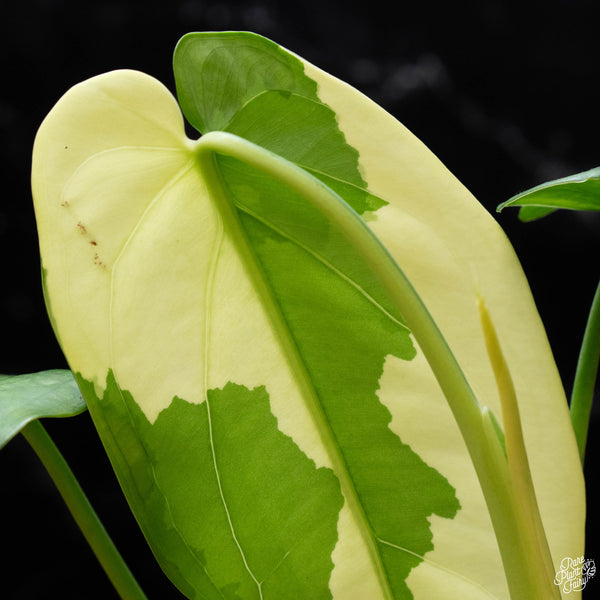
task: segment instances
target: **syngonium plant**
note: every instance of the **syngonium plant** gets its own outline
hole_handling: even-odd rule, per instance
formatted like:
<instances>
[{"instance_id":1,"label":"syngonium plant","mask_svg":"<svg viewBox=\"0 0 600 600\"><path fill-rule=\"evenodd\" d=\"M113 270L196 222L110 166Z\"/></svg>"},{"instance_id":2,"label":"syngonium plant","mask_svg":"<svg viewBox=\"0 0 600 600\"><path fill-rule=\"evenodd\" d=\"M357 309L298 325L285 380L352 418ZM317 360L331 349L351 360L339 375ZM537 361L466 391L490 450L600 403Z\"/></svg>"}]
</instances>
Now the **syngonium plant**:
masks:
<instances>
[{"instance_id":1,"label":"syngonium plant","mask_svg":"<svg viewBox=\"0 0 600 600\"><path fill-rule=\"evenodd\" d=\"M584 489L581 464L561 382L527 283L513 249L492 217L423 145L393 117L356 90L268 40L250 33L190 33L176 45L174 68L179 103L161 83L139 71L115 71L87 80L68 91L43 122L34 145L32 182L43 267L43 283L50 319L132 510L161 567L185 596L200 599L302 599L561 598L561 589L553 583L555 568L564 557L583 555ZM187 138L181 112L202 136Z\"/></svg>"}]
</instances>

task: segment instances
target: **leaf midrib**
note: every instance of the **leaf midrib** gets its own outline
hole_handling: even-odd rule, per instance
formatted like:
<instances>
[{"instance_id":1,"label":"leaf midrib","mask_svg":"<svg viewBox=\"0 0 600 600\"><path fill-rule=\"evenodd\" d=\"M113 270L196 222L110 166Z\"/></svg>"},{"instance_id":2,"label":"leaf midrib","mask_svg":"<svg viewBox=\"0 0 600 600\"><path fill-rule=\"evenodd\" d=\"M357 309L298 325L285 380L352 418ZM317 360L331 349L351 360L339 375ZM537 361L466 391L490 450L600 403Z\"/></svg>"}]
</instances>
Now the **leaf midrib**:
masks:
<instances>
[{"instance_id":1,"label":"leaf midrib","mask_svg":"<svg viewBox=\"0 0 600 600\"><path fill-rule=\"evenodd\" d=\"M274 299L259 262L254 256L254 252L239 219L237 217L235 226L239 229L239 237L243 239L246 247L244 264L251 267L248 272L255 274L251 278L254 283L273 326L278 333L277 338L283 346L283 353L290 365L292 373L296 376L297 384L315 424L323 445L333 466L333 470L339 480L343 495L354 515L375 570L384 598L390 600L394 598L377 543L377 539L364 510L337 439L323 410L322 405L306 366L301 352L278 303Z\"/></svg>"}]
</instances>

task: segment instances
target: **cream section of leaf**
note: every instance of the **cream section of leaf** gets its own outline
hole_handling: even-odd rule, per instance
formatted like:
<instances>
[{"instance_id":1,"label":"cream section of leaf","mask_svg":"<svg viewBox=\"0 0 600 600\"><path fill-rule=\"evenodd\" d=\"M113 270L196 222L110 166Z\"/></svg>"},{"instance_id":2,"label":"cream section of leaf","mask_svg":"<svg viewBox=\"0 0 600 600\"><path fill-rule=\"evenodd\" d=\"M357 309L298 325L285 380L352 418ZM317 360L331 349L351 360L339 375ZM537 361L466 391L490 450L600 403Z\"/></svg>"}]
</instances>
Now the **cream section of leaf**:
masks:
<instances>
[{"instance_id":1,"label":"cream section of leaf","mask_svg":"<svg viewBox=\"0 0 600 600\"><path fill-rule=\"evenodd\" d=\"M442 210L455 211L465 202L452 203L465 193L433 155L390 115L359 93L310 64L305 63L306 74L317 81L319 98L334 108L339 125L349 144L359 149L360 168L371 192L391 203L376 212L377 219L369 219L369 226L386 245L419 293L425 289L427 306L436 321L442 315L441 330L453 340L459 339L458 358L460 364L471 364L467 376L477 396L483 398L497 414L497 392L489 383L492 379L488 366L479 367L483 361L469 361L469 352L484 353L475 302L460 314L449 311L447 306L464 305L465 291L474 289L474 282L461 266L461 261L444 242L448 234L437 235L428 224L440 221ZM483 574L484 587L502 598L507 596L501 561L482 494L463 441L444 397L419 349L417 357L408 363L390 355L386 361L378 395L392 415L391 429L429 465L445 476L455 488L461 507L454 519L430 517L434 548L425 558L454 569L458 573L468 564ZM418 581L422 572L432 573L424 562L411 571L406 584ZM378 160L382 152L395 157L393 170L389 171L389 161ZM457 445L463 450L462 455L448 454L447 449ZM439 203L440 194L445 200L444 207ZM464 554L468 548L477 548L470 554Z\"/></svg>"},{"instance_id":2,"label":"cream section of leaf","mask_svg":"<svg viewBox=\"0 0 600 600\"><path fill-rule=\"evenodd\" d=\"M423 572L431 573L431 564L443 565L445 571L461 575L455 581L461 580L460 589L471 579L470 568L477 572L477 583L471 586L474 590L484 589L498 598L507 597L508 592L504 578L498 578L498 571L502 572L502 564L492 527L480 487L465 446L452 414L420 348L416 357L410 363L388 355L380 382L379 397L392 414L390 428L429 465L445 476L455 488L461 507L454 519L445 519L433 515L429 517L434 549L426 554L425 560L412 570L407 580L408 586L423 580ZM479 598L483 596L475 595L464 598ZM482 555L488 557L486 561L481 560ZM420 582L416 589L421 589Z\"/></svg>"},{"instance_id":3,"label":"cream section of leaf","mask_svg":"<svg viewBox=\"0 0 600 600\"><path fill-rule=\"evenodd\" d=\"M226 235L223 240L213 281L213 297L209 313L211 318L208 363L208 389L223 388L229 381L252 389L264 385L270 398L271 410L277 419L280 430L294 440L300 449L315 461L317 467L332 466L322 443L321 436L310 408L310 392L290 357L291 348L286 347L285 332L279 336L274 321L266 305L270 304L259 291L231 238Z\"/></svg>"},{"instance_id":4,"label":"cream section of leaf","mask_svg":"<svg viewBox=\"0 0 600 600\"><path fill-rule=\"evenodd\" d=\"M269 314L255 285L230 239L226 236L223 241L213 282L214 299L211 305L208 384L210 388L221 388L231 381L253 388L264 384L269 395L271 410L277 420L280 431L289 436L305 454L315 461L317 467L326 466L335 470L310 407L314 401L308 388L291 357L294 350L285 346L284 336L278 336L274 320ZM383 598L382 591L361 533L360 517L351 511L346 501L340 513L338 524L338 540L332 558L335 566L330 585L334 597L340 595L349 600L367 598L374 599Z\"/></svg>"},{"instance_id":5,"label":"cream section of leaf","mask_svg":"<svg viewBox=\"0 0 600 600\"><path fill-rule=\"evenodd\" d=\"M211 253L219 234L219 217L202 198L207 195L202 181L191 171L171 185L149 209L122 253L112 276L111 327L113 369L120 385L131 393L149 420L153 422L161 410L167 407L176 395L194 403L202 401L205 395L203 378L205 325L204 321L205 285L209 278Z\"/></svg>"},{"instance_id":6,"label":"cream section of leaf","mask_svg":"<svg viewBox=\"0 0 600 600\"><path fill-rule=\"evenodd\" d=\"M95 154L79 167L66 184L56 206L58 232L64 248L71 248L62 252L61 260L48 269L46 285L52 290L64 290L69 301L52 303L53 316L60 325L61 342L74 370L81 372L84 377L95 382L96 391L100 396L104 387L106 370L112 367L111 288L116 260L132 231L153 199L157 200L188 167L189 156L180 149L163 148L123 147ZM141 189L135 201L131 201L131 188ZM106 177L108 171L113 177Z\"/></svg>"},{"instance_id":7,"label":"cream section of leaf","mask_svg":"<svg viewBox=\"0 0 600 600\"><path fill-rule=\"evenodd\" d=\"M334 566L330 582L330 587L333 597L345 600L386 600L386 595L382 588L366 546L362 538L356 514L352 512L346 502L340 513L338 524L339 539L332 555Z\"/></svg>"},{"instance_id":8,"label":"cream section of leaf","mask_svg":"<svg viewBox=\"0 0 600 600\"><path fill-rule=\"evenodd\" d=\"M390 356L386 360L378 394L392 414L391 429L429 465L445 476L456 489L461 508L454 519L430 518L434 549L425 558L469 578L464 565L473 565L478 575L478 583L492 594L502 597L508 594L505 578L497 576L504 571L486 504L466 447L451 411L420 348L414 361L406 362ZM427 299L427 307L448 341L476 396L499 416L497 392L488 362L479 360L481 355L486 356L475 302L466 305L465 291L476 288L470 269L461 268L461 262L435 232L422 221L404 212L397 206L389 205L379 211L380 219L371 225L376 234L387 241L392 255L403 258L401 266L418 292ZM422 563L410 573L407 584L422 579L419 569L429 569ZM461 306L461 312L449 311L447 306ZM464 540L459 544L454 543L458 539Z\"/></svg>"}]
</instances>

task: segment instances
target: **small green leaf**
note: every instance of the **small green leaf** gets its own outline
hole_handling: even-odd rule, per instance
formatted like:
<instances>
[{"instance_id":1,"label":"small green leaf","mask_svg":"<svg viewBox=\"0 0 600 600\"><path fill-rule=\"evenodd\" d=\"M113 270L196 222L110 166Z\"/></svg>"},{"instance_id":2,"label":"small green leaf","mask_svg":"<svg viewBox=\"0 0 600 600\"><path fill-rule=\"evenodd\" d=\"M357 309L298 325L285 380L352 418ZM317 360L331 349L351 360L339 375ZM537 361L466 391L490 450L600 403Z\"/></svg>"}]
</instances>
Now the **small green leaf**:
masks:
<instances>
[{"instance_id":1,"label":"small green leaf","mask_svg":"<svg viewBox=\"0 0 600 600\"><path fill-rule=\"evenodd\" d=\"M546 207L532 206L522 206L519 211L518 216L519 220L523 222L528 222L536 220L554 212L559 209Z\"/></svg>"},{"instance_id":2,"label":"small green leaf","mask_svg":"<svg viewBox=\"0 0 600 600\"><path fill-rule=\"evenodd\" d=\"M64 417L77 415L86 410L86 406L71 372L67 370L50 370L36 373L12 376L6 375L0 375L0 447L2 447L24 427L31 421L43 417Z\"/></svg>"},{"instance_id":3,"label":"small green leaf","mask_svg":"<svg viewBox=\"0 0 600 600\"><path fill-rule=\"evenodd\" d=\"M593 169L544 183L514 196L497 207L497 211L501 212L505 207L520 206L519 219L523 221L530 221L538 219L558 209L562 209L596 211L600 210L600 166Z\"/></svg>"},{"instance_id":4,"label":"small green leaf","mask_svg":"<svg viewBox=\"0 0 600 600\"><path fill-rule=\"evenodd\" d=\"M179 42L175 50L173 63L179 101L184 115L195 128L202 133L226 129L228 122L244 104L265 90L282 89L316 99L316 83L304 75L302 62L273 42L249 32L188 33Z\"/></svg>"}]
</instances>

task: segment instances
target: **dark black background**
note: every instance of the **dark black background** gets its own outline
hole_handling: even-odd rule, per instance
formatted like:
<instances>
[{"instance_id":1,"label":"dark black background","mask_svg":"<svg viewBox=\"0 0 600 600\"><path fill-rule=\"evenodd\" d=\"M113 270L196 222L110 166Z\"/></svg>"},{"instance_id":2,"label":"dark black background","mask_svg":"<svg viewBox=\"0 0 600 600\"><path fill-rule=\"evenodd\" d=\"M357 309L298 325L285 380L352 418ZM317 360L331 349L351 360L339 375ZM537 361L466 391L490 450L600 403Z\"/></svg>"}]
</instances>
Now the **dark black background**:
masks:
<instances>
[{"instance_id":1,"label":"dark black background","mask_svg":"<svg viewBox=\"0 0 600 600\"><path fill-rule=\"evenodd\" d=\"M29 184L30 155L35 132L44 116L69 87L85 78L116 68L136 68L153 75L173 89L171 54L179 37L190 30L244 29L260 32L362 90L415 131L490 211L512 194L543 181L599 165L597 109L600 99L597 82L600 53L597 30L599 7L595 0L552 0L541 2L504 2L493 0L439 3L307 1L299 3L262 0L246 2L189 0L129 2L32 0L2 5L0 12L0 140L2 187L0 199L0 246L2 270L0 301L0 373L19 373L66 366L46 319L40 287L39 258ZM112 598L116 597L26 442L17 437L0 454L0 541L8 553L0 564L0 595L10 600L48 598ZM534 224L519 224L514 210L497 217L520 256L550 338L567 393L570 389L585 318L600 272L597 258L600 221L596 216L562 212ZM150 598L179 598L156 566L127 510L87 415L46 423ZM589 527L587 557L596 559L598 523L594 485L600 426L596 409L587 464ZM585 595L592 598L600 582L592 580Z\"/></svg>"}]
</instances>

